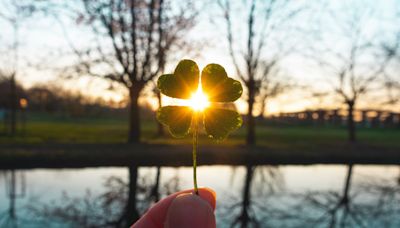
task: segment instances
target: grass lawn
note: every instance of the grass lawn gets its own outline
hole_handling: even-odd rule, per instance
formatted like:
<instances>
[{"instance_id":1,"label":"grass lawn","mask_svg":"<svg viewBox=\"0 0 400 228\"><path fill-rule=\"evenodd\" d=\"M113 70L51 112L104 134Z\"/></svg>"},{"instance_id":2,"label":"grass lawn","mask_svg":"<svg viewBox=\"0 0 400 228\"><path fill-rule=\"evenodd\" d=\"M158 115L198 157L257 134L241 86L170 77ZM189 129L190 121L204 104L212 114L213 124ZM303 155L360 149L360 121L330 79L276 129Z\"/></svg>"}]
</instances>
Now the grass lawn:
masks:
<instances>
[{"instance_id":1,"label":"grass lawn","mask_svg":"<svg viewBox=\"0 0 400 228\"><path fill-rule=\"evenodd\" d=\"M112 119L108 118L71 118L42 115L31 115L26 124L25 133L20 129L18 134L14 137L0 135L0 144L20 144L53 143L98 143L102 144L107 143L122 143L126 142L128 129L127 120L119 118ZM316 127L295 126L291 127L265 126L257 126L257 139L258 145L278 149L320 150L322 148L339 146L347 143L346 128ZM363 144L380 147L400 148L400 129L359 129L357 132L358 141ZM144 120L142 123L142 138L144 142L151 143L184 144L191 144L191 138L181 139L174 139L168 134L161 138L156 138L156 124L155 120ZM222 142L225 145L231 145L244 144L246 130L244 125L242 128L235 132L226 140ZM200 139L202 144L214 144L216 143L204 136Z\"/></svg>"}]
</instances>

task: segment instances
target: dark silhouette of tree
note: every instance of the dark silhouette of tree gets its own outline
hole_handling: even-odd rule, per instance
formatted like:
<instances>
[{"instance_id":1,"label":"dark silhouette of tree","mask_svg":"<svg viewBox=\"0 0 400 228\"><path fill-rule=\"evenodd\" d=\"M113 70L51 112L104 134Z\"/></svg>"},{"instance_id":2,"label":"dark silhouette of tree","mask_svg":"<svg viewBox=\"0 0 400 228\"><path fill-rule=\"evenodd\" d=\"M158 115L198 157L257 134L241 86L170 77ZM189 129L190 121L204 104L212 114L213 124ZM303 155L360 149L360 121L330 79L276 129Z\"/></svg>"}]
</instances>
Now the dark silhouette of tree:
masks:
<instances>
[{"instance_id":1,"label":"dark silhouette of tree","mask_svg":"<svg viewBox=\"0 0 400 228\"><path fill-rule=\"evenodd\" d=\"M40 86L36 85L31 88L27 91L29 97L30 109L35 111L44 112L48 112L50 113L56 111L59 104L59 100L56 93L49 88L48 88L44 86Z\"/></svg>"},{"instance_id":2,"label":"dark silhouette of tree","mask_svg":"<svg viewBox=\"0 0 400 228\"><path fill-rule=\"evenodd\" d=\"M0 52L3 58L0 58L1 63L0 68L0 76L3 77L8 78L10 82L9 85L10 86L8 100L9 98L10 118L10 125L11 135L16 134L17 124L17 112L19 105L19 100L17 92L17 77L21 74L20 65L21 64L20 49L21 44L20 39L20 29L23 22L33 14L34 10L30 1L22 0L24 1L11 1L7 0L0 3L0 21L4 22L11 27L11 35L9 36L11 40L11 44L7 46L7 42L2 41L2 45L0 48Z\"/></svg>"},{"instance_id":3,"label":"dark silhouette of tree","mask_svg":"<svg viewBox=\"0 0 400 228\"><path fill-rule=\"evenodd\" d=\"M4 76L2 79L0 76L0 108L3 113L4 129L5 134L8 134L14 136L18 128L17 122L18 123L17 113L23 108L20 103L20 99L27 99L27 94L21 84L15 81L15 77L10 77ZM23 121L22 124L19 124L20 128L24 125ZM0 74L1 76L1 71Z\"/></svg>"},{"instance_id":4,"label":"dark silhouette of tree","mask_svg":"<svg viewBox=\"0 0 400 228\"><path fill-rule=\"evenodd\" d=\"M380 45L383 51L384 58L392 59L391 60L384 72L384 83L387 93L388 98L386 104L390 105L394 105L400 103L400 77L399 73L400 53L400 30L398 31L392 32L393 36L390 36L390 39ZM393 21L397 24L400 20L400 9L399 7L396 17Z\"/></svg>"},{"instance_id":5,"label":"dark silhouette of tree","mask_svg":"<svg viewBox=\"0 0 400 228\"><path fill-rule=\"evenodd\" d=\"M130 102L129 115L129 133L128 142L140 142L140 116L138 100L143 88L160 74L164 68L167 61L175 49L184 44L183 37L194 25L197 13L191 1L180 2L177 8L172 6L172 2L168 0L123 0L107 1L81 0L84 10L75 16L77 23L84 26L88 25L91 29L95 38L94 44L86 49L74 47L75 42L67 38L74 52L79 57L79 64L74 67L74 73L78 76L85 74L103 78L119 84L128 89Z\"/></svg>"},{"instance_id":6,"label":"dark silhouette of tree","mask_svg":"<svg viewBox=\"0 0 400 228\"><path fill-rule=\"evenodd\" d=\"M157 136L163 136L165 132L164 127L163 123L162 125L158 120L157 122ZM160 91L157 91L156 94L158 103L158 107L162 107L162 97Z\"/></svg>"},{"instance_id":7,"label":"dark silhouette of tree","mask_svg":"<svg viewBox=\"0 0 400 228\"><path fill-rule=\"evenodd\" d=\"M255 132L255 127L254 108L257 96L260 95L260 90L268 88L273 88L279 85L271 85L275 81L271 78L276 77L274 68L279 68L279 64L287 55L293 51L293 44L290 44L288 39L289 35L288 27L285 26L287 37L280 36L280 30L297 16L302 9L292 2L284 0L276 0L261 1L253 0L243 2L239 10L233 12L232 5L233 1L227 0L219 0L218 3L223 12L227 32L226 39L228 43L230 55L237 75L244 83L247 93L247 104L248 106L246 124L247 122L247 129L246 144L251 145L256 143ZM238 33L239 29L244 29L247 33L242 40L238 39ZM262 101L264 102L271 91L266 91ZM244 11L246 12L245 19L237 15ZM243 28L237 28L244 22ZM241 21L234 21L237 17Z\"/></svg>"},{"instance_id":8,"label":"dark silhouette of tree","mask_svg":"<svg viewBox=\"0 0 400 228\"><path fill-rule=\"evenodd\" d=\"M400 102L400 82L386 75L384 84L387 91L387 96L388 98L386 102L385 103L390 105L394 105Z\"/></svg>"},{"instance_id":9,"label":"dark silhouette of tree","mask_svg":"<svg viewBox=\"0 0 400 228\"><path fill-rule=\"evenodd\" d=\"M371 91L378 82L390 58L384 57L378 55L381 35L377 29L372 29L368 26L368 22L373 18L374 12L372 6L361 1L356 4L353 2L348 4L354 4L341 9L331 10L329 4L326 8L326 14L323 14L323 18L319 18L320 22L320 31L315 33L317 37L308 50L306 56L315 60L323 71L332 87L332 94L339 98L341 102L347 106L347 121L348 139L351 143L356 141L356 124L354 118L354 112L358 102L362 98ZM332 45L335 39L338 45Z\"/></svg>"},{"instance_id":10,"label":"dark silhouette of tree","mask_svg":"<svg viewBox=\"0 0 400 228\"><path fill-rule=\"evenodd\" d=\"M163 106L162 104L163 98L162 100L162 95L158 88L157 87L156 81L154 81L153 86L152 84L153 88L150 95L149 93L148 96L155 96L157 100L157 108L159 108ZM159 137L163 136L165 132L164 125L158 121L156 119L156 114L155 112L154 118L157 123L157 129L155 137Z\"/></svg>"},{"instance_id":11,"label":"dark silhouette of tree","mask_svg":"<svg viewBox=\"0 0 400 228\"><path fill-rule=\"evenodd\" d=\"M269 100L274 98L286 92L294 87L294 84L290 82L288 78L279 78L275 80L268 79L269 75L274 76L279 74L278 72L272 73L266 73L268 72L264 73L264 77L262 80L262 85L260 89L259 101L260 105L260 111L259 115L260 119L265 117L265 113L267 109L267 104ZM269 70L271 69L266 69Z\"/></svg>"}]
</instances>

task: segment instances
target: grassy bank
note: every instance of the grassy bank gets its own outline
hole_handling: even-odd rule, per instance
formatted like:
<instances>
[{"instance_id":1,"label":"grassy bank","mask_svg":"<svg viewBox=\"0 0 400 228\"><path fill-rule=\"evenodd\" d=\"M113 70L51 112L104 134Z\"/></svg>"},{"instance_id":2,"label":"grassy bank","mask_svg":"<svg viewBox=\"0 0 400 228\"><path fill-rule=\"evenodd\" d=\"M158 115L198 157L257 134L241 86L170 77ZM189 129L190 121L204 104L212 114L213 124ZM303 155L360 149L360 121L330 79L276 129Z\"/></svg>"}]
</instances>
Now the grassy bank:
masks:
<instances>
[{"instance_id":1,"label":"grassy bank","mask_svg":"<svg viewBox=\"0 0 400 228\"><path fill-rule=\"evenodd\" d=\"M36 114L29 117L24 130L20 129L18 134L13 137L4 135L0 135L0 144L54 144L58 143L67 144L80 144L84 143L93 144L107 144L122 143L126 142L128 129L127 124L127 120L119 118L71 118L56 116L40 115ZM295 126L289 127L268 126L257 126L257 139L259 146L266 146L273 149L292 150L296 149L305 150L322 150L328 147L336 147L347 144L347 133L345 128ZM357 132L358 139L361 144L368 145L375 147L396 148L400 149L400 129L359 129ZM156 120L149 119L142 121L142 142L160 144L190 144L191 137L184 139L175 139L167 134L163 137L156 137ZM228 145L239 145L244 144L245 134L245 125L241 129L235 132L225 141L221 144ZM204 136L200 139L202 144L216 144Z\"/></svg>"},{"instance_id":2,"label":"grassy bank","mask_svg":"<svg viewBox=\"0 0 400 228\"><path fill-rule=\"evenodd\" d=\"M104 166L149 165L161 165L178 166L191 164L191 136L184 139L175 139L167 134L162 137L156 137L156 121L149 119L142 122L143 144L131 145L125 144L128 132L127 121L123 119L99 118L70 118L53 116L33 115L27 123L25 130L21 131L14 137L0 135L0 168L71 167ZM359 143L353 144L348 144L346 128L292 126L294 127L262 126L258 125L257 130L257 147L244 147L245 137L245 126L238 130L225 141L218 143L206 138L204 133L200 139L201 144L199 160L199 164L227 164L232 165L255 164L293 164L334 163L387 164L400 164L400 129L359 129L358 134Z\"/></svg>"}]
</instances>

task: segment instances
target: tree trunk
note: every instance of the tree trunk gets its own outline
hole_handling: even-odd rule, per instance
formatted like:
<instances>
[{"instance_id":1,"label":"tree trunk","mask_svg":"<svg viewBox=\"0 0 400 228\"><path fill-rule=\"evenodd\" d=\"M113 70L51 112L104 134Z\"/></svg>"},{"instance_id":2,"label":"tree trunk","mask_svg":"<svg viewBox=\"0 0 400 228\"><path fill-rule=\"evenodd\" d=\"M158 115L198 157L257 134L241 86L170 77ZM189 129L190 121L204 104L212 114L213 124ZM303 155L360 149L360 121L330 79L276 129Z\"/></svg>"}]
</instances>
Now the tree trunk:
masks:
<instances>
[{"instance_id":1,"label":"tree trunk","mask_svg":"<svg viewBox=\"0 0 400 228\"><path fill-rule=\"evenodd\" d=\"M138 83L134 83L129 89L130 100L129 119L129 134L128 143L136 143L140 142L140 135L141 131L140 126L140 108L138 102L141 90L142 90L143 86L142 84Z\"/></svg>"},{"instance_id":2,"label":"tree trunk","mask_svg":"<svg viewBox=\"0 0 400 228\"><path fill-rule=\"evenodd\" d=\"M255 83L250 81L248 87L248 96L249 94L248 100L248 104L247 123L247 133L246 144L249 145L255 145L256 141L255 136L255 122L253 114L254 100L255 102L254 96L255 98Z\"/></svg>"},{"instance_id":3,"label":"tree trunk","mask_svg":"<svg viewBox=\"0 0 400 228\"><path fill-rule=\"evenodd\" d=\"M17 116L17 109L18 105L17 96L17 91L15 77L14 73L11 77L10 82L10 92L11 100L10 98L11 104L10 123L11 127L10 128L11 132L10 132L12 136L14 136L16 132Z\"/></svg>"},{"instance_id":4,"label":"tree trunk","mask_svg":"<svg viewBox=\"0 0 400 228\"><path fill-rule=\"evenodd\" d=\"M163 136L164 134L164 128L163 123L162 125L159 121L155 121L157 122L157 136ZM158 108L161 108L162 106L162 100L161 93L162 92L158 91L155 93L157 94L158 104Z\"/></svg>"},{"instance_id":5,"label":"tree trunk","mask_svg":"<svg viewBox=\"0 0 400 228\"><path fill-rule=\"evenodd\" d=\"M398 121L397 125L399 125L396 127L400 128L400 114L398 114Z\"/></svg>"},{"instance_id":6,"label":"tree trunk","mask_svg":"<svg viewBox=\"0 0 400 228\"><path fill-rule=\"evenodd\" d=\"M353 100L347 102L348 108L347 129L348 127L348 138L350 142L356 142L356 132L354 118L354 107L355 101Z\"/></svg>"},{"instance_id":7,"label":"tree trunk","mask_svg":"<svg viewBox=\"0 0 400 228\"><path fill-rule=\"evenodd\" d=\"M259 115L259 119L264 119L265 111L267 104L267 96L264 96L261 101L261 109Z\"/></svg>"},{"instance_id":8,"label":"tree trunk","mask_svg":"<svg viewBox=\"0 0 400 228\"><path fill-rule=\"evenodd\" d=\"M129 185L128 194L128 200L125 213L125 222L126 227L130 226L131 225L137 220L138 220L140 216L138 211L137 208L137 200L136 196L137 188L138 170L138 166L130 166L129 169L129 180L128 187Z\"/></svg>"}]
</instances>

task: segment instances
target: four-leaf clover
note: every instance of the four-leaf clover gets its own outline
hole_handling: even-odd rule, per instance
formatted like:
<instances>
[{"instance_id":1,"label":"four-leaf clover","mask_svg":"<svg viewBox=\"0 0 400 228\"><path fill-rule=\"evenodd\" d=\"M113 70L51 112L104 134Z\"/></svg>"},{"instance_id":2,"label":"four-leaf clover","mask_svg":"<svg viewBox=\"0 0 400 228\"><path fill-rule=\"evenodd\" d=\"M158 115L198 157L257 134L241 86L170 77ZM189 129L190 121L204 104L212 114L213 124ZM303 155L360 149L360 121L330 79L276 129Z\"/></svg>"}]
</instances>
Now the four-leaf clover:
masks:
<instances>
[{"instance_id":1,"label":"four-leaf clover","mask_svg":"<svg viewBox=\"0 0 400 228\"><path fill-rule=\"evenodd\" d=\"M167 126L171 134L175 137L184 137L189 133L193 123L194 117L200 114L207 134L210 137L217 140L221 140L227 137L230 132L239 128L242 124L242 117L235 111L217 107L219 103L233 102L241 96L243 90L240 82L229 77L223 67L217 64L209 64L202 70L200 78L198 65L193 60L181 60L177 66L173 74L166 74L159 77L157 85L162 94L173 98L186 99L190 99L199 90L203 92L211 105L203 110L196 110L187 106L165 106L160 108L157 113L157 119L163 124ZM196 99L190 102L197 102Z\"/></svg>"}]
</instances>

